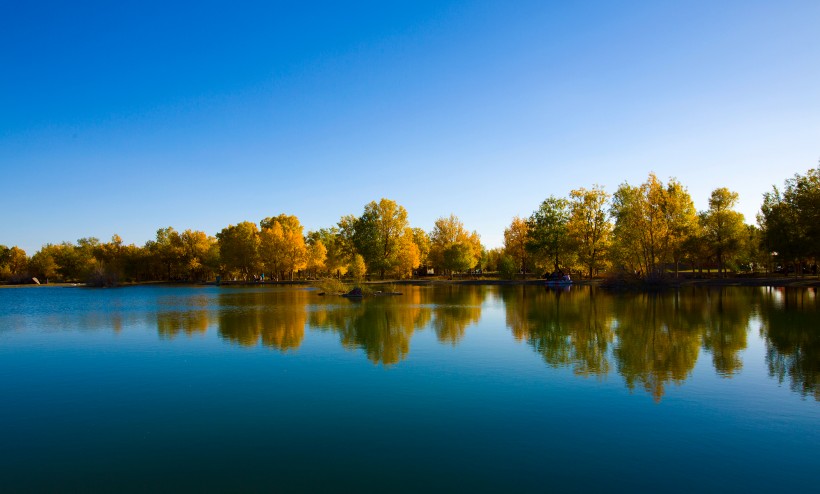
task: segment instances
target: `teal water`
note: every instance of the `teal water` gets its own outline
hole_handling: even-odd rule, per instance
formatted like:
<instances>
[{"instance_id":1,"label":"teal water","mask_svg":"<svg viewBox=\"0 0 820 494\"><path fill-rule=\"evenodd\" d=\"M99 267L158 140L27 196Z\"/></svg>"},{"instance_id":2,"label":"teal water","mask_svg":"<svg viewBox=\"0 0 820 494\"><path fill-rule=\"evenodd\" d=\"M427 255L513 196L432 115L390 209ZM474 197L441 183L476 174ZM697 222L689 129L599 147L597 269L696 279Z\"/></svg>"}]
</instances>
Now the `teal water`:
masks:
<instances>
[{"instance_id":1,"label":"teal water","mask_svg":"<svg viewBox=\"0 0 820 494\"><path fill-rule=\"evenodd\" d=\"M814 289L702 288L657 295L612 295L582 287L554 290L537 287L401 287L405 295L352 301L339 297L321 297L309 289L145 286L103 290L49 287L0 289L0 492L286 492L293 491L374 492L421 491L526 492L569 491L766 492L816 488L820 438L820 299Z\"/></svg>"}]
</instances>

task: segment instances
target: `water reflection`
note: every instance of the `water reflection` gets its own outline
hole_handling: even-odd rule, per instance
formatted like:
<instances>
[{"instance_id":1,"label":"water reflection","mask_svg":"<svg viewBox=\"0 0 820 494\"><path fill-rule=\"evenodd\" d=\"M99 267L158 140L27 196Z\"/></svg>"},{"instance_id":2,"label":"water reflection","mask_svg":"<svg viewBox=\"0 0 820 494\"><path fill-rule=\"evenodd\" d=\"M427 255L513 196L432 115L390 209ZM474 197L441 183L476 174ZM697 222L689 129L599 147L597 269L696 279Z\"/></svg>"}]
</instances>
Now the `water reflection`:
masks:
<instances>
[{"instance_id":1,"label":"water reflection","mask_svg":"<svg viewBox=\"0 0 820 494\"><path fill-rule=\"evenodd\" d=\"M435 300L433 325L438 341L454 346L464 337L467 326L478 323L481 318L481 306L485 298L486 288L481 286L467 289L456 286L446 286L437 291Z\"/></svg>"},{"instance_id":2,"label":"water reflection","mask_svg":"<svg viewBox=\"0 0 820 494\"><path fill-rule=\"evenodd\" d=\"M820 375L820 320L820 307L816 288L804 289L767 288L762 290L760 309L761 333L766 339L766 361L770 375L782 383L788 379L790 388L804 396L814 395L815 400L820 401L820 387L817 380Z\"/></svg>"},{"instance_id":3,"label":"water reflection","mask_svg":"<svg viewBox=\"0 0 820 494\"><path fill-rule=\"evenodd\" d=\"M203 295L185 297L177 296L163 297L158 300L158 309L156 313L156 320L157 330L160 337L170 339L182 334L189 336L196 334L205 334L211 323L211 316L209 312L211 299Z\"/></svg>"},{"instance_id":4,"label":"water reflection","mask_svg":"<svg viewBox=\"0 0 820 494\"><path fill-rule=\"evenodd\" d=\"M219 300L218 332L220 337L244 346L254 346L260 343L265 346L277 349L281 351L295 350L301 345L304 338L307 319L306 307L311 293L305 290L277 290L244 292L240 291L220 293Z\"/></svg>"},{"instance_id":5,"label":"water reflection","mask_svg":"<svg viewBox=\"0 0 820 494\"><path fill-rule=\"evenodd\" d=\"M578 375L603 377L609 374L614 366L630 389L642 388L658 402L670 384L681 385L693 371L701 349L709 353L716 373L723 377L731 377L743 369L739 351L746 348L748 331L755 308L755 291L729 288L693 288L669 292L612 295L592 289L574 289L568 292L523 286L502 291L506 314L506 322L515 339L524 341L540 354L548 365L555 367L568 366Z\"/></svg>"},{"instance_id":6,"label":"water reflection","mask_svg":"<svg viewBox=\"0 0 820 494\"><path fill-rule=\"evenodd\" d=\"M506 324L513 338L531 347L550 368L569 367L578 376L602 378L614 373L620 375L628 389L642 389L660 402L670 385L681 385L690 376L702 352L709 356L715 374L728 379L743 371L742 351L747 348L749 329L758 322L766 347L766 361L771 377L788 383L793 391L820 399L818 376L820 372L820 313L816 291L803 289L689 288L671 292L614 295L588 288L557 290L534 286L498 287L442 287L406 287L401 297L372 297L359 302L336 297L322 297L307 289L253 290L223 290L215 297L163 298L156 313L157 332L163 338L204 333L216 323L219 337L242 346L261 345L283 351L297 350L305 339L305 328L337 334L343 348L363 350L368 360L379 365L397 364L408 357L414 332L430 329L441 344L456 346L466 337L468 327L479 325L489 294L502 300ZM122 314L113 313L106 323L116 328L121 325ZM104 322L85 320L83 325L98 326Z\"/></svg>"},{"instance_id":7,"label":"water reflection","mask_svg":"<svg viewBox=\"0 0 820 494\"><path fill-rule=\"evenodd\" d=\"M608 373L611 365L608 352L614 336L611 317L611 298L590 296L589 292L578 290L556 290L530 286L521 286L502 291L502 296L505 306L507 324L516 340L525 341L543 357L546 363L553 367L570 366L576 374L587 376L592 375L602 376Z\"/></svg>"}]
</instances>

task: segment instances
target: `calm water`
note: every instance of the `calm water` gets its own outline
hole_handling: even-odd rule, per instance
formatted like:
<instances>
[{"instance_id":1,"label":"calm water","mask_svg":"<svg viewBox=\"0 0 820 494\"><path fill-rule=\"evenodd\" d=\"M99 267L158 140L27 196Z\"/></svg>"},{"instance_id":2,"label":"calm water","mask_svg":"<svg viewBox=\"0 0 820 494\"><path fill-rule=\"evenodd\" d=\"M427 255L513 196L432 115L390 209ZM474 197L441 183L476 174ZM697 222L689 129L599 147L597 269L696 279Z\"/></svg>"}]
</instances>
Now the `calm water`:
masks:
<instances>
[{"instance_id":1,"label":"calm water","mask_svg":"<svg viewBox=\"0 0 820 494\"><path fill-rule=\"evenodd\" d=\"M817 489L820 441L820 296L812 289L713 288L658 295L611 295L582 288L555 291L539 287L443 287L402 287L404 296L354 300L319 296L307 289L188 287L137 287L102 290L48 287L0 289L0 491L122 492L127 491L494 491L780 491Z\"/></svg>"}]
</instances>

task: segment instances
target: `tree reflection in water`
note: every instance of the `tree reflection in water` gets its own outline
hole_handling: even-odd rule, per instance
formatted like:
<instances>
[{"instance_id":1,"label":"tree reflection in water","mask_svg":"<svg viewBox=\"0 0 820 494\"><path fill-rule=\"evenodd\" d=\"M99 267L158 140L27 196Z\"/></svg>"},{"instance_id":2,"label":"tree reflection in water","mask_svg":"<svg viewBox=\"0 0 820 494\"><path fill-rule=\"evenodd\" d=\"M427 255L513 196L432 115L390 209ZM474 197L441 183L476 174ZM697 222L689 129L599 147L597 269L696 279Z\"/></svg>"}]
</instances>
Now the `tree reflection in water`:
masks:
<instances>
[{"instance_id":1,"label":"tree reflection in water","mask_svg":"<svg viewBox=\"0 0 820 494\"><path fill-rule=\"evenodd\" d=\"M205 333L210 325L211 319L209 312L210 299L205 296L195 296L191 297L167 297L159 300L160 309L156 314L157 331L160 337L171 339L182 333L188 336Z\"/></svg>"},{"instance_id":2,"label":"tree reflection in water","mask_svg":"<svg viewBox=\"0 0 820 494\"><path fill-rule=\"evenodd\" d=\"M283 351L294 350L300 346L304 338L307 315L306 308L311 292L303 289L272 290L244 292L240 291L220 294L219 333L221 337L244 346L254 346L260 341L262 345Z\"/></svg>"},{"instance_id":3,"label":"tree reflection in water","mask_svg":"<svg viewBox=\"0 0 820 494\"><path fill-rule=\"evenodd\" d=\"M397 364L408 356L413 332L430 327L440 343L456 346L464 339L467 327L480 323L484 301L489 293L498 294L504 304L506 324L515 340L527 343L551 367L569 367L576 375L602 378L615 370L630 389L643 388L658 402L670 384L681 385L692 373L701 349L709 354L716 374L729 379L743 370L741 353L746 347L749 327L758 321L767 347L766 362L771 376L782 382L789 380L791 390L820 399L818 380L820 369L820 314L816 289L752 289L729 287L692 287L660 293L609 294L592 288L548 289L538 286L486 287L419 287L407 286L400 297L371 297L359 302L337 297L320 297L310 289L232 290L218 294L218 311L214 310L209 299L188 298L183 307L171 300L157 314L157 328L161 337L204 332L216 320L220 337L243 346L262 345L284 351L298 349L305 336L305 327L338 334L342 345L348 349L362 349L372 363L382 365Z\"/></svg>"},{"instance_id":4,"label":"tree reflection in water","mask_svg":"<svg viewBox=\"0 0 820 494\"><path fill-rule=\"evenodd\" d=\"M816 400L820 401L820 387L818 383L820 372L820 303L816 288L805 289L763 288L760 306L761 334L766 338L766 361L770 375L782 383L788 378L791 389L804 396L813 395Z\"/></svg>"},{"instance_id":5,"label":"tree reflection in water","mask_svg":"<svg viewBox=\"0 0 820 494\"><path fill-rule=\"evenodd\" d=\"M333 296L315 304L310 314L310 326L323 331L338 331L343 347L350 349L360 348L364 350L369 360L375 364L394 364L404 359L409 352L410 340L415 329L425 327L431 319L432 310L425 300L428 291L416 289L408 289L402 297L373 297L366 300L339 300Z\"/></svg>"},{"instance_id":6,"label":"tree reflection in water","mask_svg":"<svg viewBox=\"0 0 820 494\"><path fill-rule=\"evenodd\" d=\"M753 291L722 288L692 288L656 293L631 293L614 295L591 288L556 289L528 286L506 288L501 294L505 304L507 325L516 339L528 343L552 367L569 366L577 375L604 377L610 372L613 364L629 388L642 387L657 401L661 399L669 383L680 384L691 374L702 348L711 354L714 368L722 377L731 377L742 369L742 362L738 353L747 346L746 336L754 310Z\"/></svg>"}]
</instances>

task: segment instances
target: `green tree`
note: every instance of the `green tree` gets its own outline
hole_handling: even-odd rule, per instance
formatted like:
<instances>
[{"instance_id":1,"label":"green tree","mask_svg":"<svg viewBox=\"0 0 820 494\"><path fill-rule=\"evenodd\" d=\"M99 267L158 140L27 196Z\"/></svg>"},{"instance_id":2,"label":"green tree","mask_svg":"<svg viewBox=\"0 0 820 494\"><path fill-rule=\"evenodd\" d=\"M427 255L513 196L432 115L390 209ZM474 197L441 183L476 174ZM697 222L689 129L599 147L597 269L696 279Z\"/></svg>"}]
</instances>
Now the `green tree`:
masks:
<instances>
[{"instance_id":1,"label":"green tree","mask_svg":"<svg viewBox=\"0 0 820 494\"><path fill-rule=\"evenodd\" d=\"M408 226L407 213L405 209L394 201L382 198L378 203L372 202L366 205L363 215L355 221L353 239L357 252L362 255L370 271L379 273L383 280L386 273L394 269L398 263L400 240Z\"/></svg>"},{"instance_id":2,"label":"green tree","mask_svg":"<svg viewBox=\"0 0 820 494\"><path fill-rule=\"evenodd\" d=\"M711 249L717 261L720 275L724 277L727 263L732 261L740 250L746 230L743 215L733 209L738 199L738 194L726 188L718 188L713 191L709 200L709 208L702 217L705 239L706 243Z\"/></svg>"},{"instance_id":3,"label":"green tree","mask_svg":"<svg viewBox=\"0 0 820 494\"><path fill-rule=\"evenodd\" d=\"M573 251L569 241L567 226L570 217L569 204L566 199L550 196L542 202L539 208L530 217L528 221L528 233L527 248L534 256L543 258L551 267L553 271L559 270L562 265L568 265Z\"/></svg>"},{"instance_id":4,"label":"green tree","mask_svg":"<svg viewBox=\"0 0 820 494\"><path fill-rule=\"evenodd\" d=\"M792 178L786 181L782 192L775 187L765 195L758 221L761 227L763 241L770 251L777 252L780 258L795 264L799 270L803 260L811 258L817 259L820 255L820 192L820 169L813 169L802 175L797 174Z\"/></svg>"}]
</instances>

